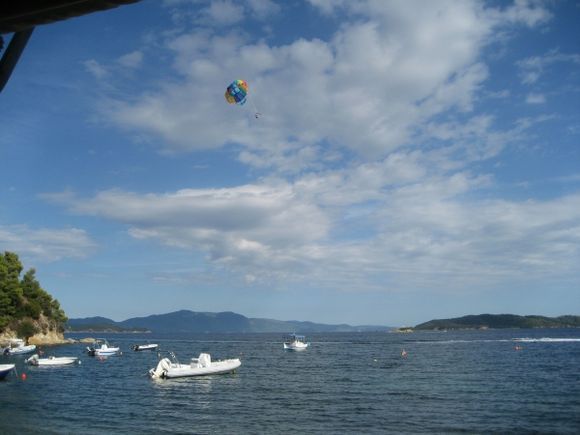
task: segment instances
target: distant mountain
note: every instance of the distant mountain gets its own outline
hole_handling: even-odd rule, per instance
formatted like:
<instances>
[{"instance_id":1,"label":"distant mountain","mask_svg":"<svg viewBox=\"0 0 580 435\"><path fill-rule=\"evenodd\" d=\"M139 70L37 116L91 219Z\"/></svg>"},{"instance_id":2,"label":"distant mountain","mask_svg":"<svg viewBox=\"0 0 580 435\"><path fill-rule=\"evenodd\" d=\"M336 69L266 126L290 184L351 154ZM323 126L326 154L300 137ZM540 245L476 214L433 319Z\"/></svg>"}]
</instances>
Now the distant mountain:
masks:
<instances>
[{"instance_id":1,"label":"distant mountain","mask_svg":"<svg viewBox=\"0 0 580 435\"><path fill-rule=\"evenodd\" d=\"M76 319L74 319L75 324L80 325L86 325L101 324L105 325L110 324L115 324L115 321L111 319L103 317L95 316L96 317L91 317Z\"/></svg>"},{"instance_id":2,"label":"distant mountain","mask_svg":"<svg viewBox=\"0 0 580 435\"><path fill-rule=\"evenodd\" d=\"M106 332L126 332L133 331L146 332L148 328L125 328L113 320L105 317L96 316L94 317L75 319L69 319L67 326L69 331L83 331Z\"/></svg>"},{"instance_id":3,"label":"distant mountain","mask_svg":"<svg viewBox=\"0 0 580 435\"><path fill-rule=\"evenodd\" d=\"M348 332L371 331L387 331L393 328L382 326L353 326L346 324L322 324L305 321L282 321L270 319L254 318L249 320L250 324L251 332L293 332L297 333L316 332Z\"/></svg>"},{"instance_id":4,"label":"distant mountain","mask_svg":"<svg viewBox=\"0 0 580 435\"><path fill-rule=\"evenodd\" d=\"M479 315L470 315L456 318L444 319L435 319L415 326L414 330L445 330L468 329L480 329L527 328L557 328L580 327L580 316L569 315L556 317L555 318L534 315L522 316L510 314L483 314Z\"/></svg>"},{"instance_id":5,"label":"distant mountain","mask_svg":"<svg viewBox=\"0 0 580 435\"><path fill-rule=\"evenodd\" d=\"M241 315L231 312L211 313L183 310L166 314L132 318L118 323L125 328L135 328L144 327L154 332L166 333L171 332L248 332L249 319Z\"/></svg>"},{"instance_id":6,"label":"distant mountain","mask_svg":"<svg viewBox=\"0 0 580 435\"><path fill-rule=\"evenodd\" d=\"M276 332L285 333L294 332L298 333L315 332L343 332L366 331L390 331L392 327L382 326L352 326L345 324L332 325L298 321L282 321L270 319L254 318L249 318L233 312L222 312L218 313L204 312L196 312L188 310L180 311L158 315L152 315L144 317L137 317L118 322L102 317L96 317L73 319L69 319L68 324L69 331L128 331L148 331L162 333L173 333L177 332L194 333L203 333L207 332L220 333L245 333Z\"/></svg>"}]
</instances>

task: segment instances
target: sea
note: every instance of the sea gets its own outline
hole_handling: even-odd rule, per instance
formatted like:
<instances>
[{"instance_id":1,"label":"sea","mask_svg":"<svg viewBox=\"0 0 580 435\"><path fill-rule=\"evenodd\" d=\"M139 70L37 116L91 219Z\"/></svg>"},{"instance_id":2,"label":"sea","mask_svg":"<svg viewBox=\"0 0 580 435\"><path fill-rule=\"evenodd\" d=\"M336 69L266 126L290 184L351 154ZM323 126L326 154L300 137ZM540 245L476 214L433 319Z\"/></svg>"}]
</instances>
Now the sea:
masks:
<instances>
[{"instance_id":1,"label":"sea","mask_svg":"<svg viewBox=\"0 0 580 435\"><path fill-rule=\"evenodd\" d=\"M86 344L79 343L43 348L45 355L78 356L81 363L74 366L54 368L25 366L23 357L0 357L0 363L16 362L17 370L0 383L0 434L416 434L425 433L509 434L513 433L580 434L580 329L501 330L397 333L322 333L306 335L311 347L303 352L283 351L284 334L109 334L103 336L122 349L121 355L104 358L90 357L84 351ZM172 351L183 363L205 351L215 359L239 357L243 365L233 374L166 380L151 380L147 372L158 364L158 352L132 352L131 344L159 343L161 352ZM72 338L104 335L68 334Z\"/></svg>"}]
</instances>

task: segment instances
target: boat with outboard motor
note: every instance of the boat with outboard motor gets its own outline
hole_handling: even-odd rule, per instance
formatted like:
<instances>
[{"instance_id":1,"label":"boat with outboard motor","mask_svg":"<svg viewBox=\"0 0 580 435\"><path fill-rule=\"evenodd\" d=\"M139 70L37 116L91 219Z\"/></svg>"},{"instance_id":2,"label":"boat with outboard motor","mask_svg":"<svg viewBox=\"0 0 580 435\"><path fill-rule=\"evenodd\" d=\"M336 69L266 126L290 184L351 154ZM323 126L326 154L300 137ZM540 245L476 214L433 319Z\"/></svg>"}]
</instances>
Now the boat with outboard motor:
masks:
<instances>
[{"instance_id":1,"label":"boat with outboard motor","mask_svg":"<svg viewBox=\"0 0 580 435\"><path fill-rule=\"evenodd\" d=\"M5 379L8 374L13 370L15 369L15 364L0 364L0 380L1 380Z\"/></svg>"},{"instance_id":2,"label":"boat with outboard motor","mask_svg":"<svg viewBox=\"0 0 580 435\"><path fill-rule=\"evenodd\" d=\"M35 354L25 360L25 362L31 365L38 366L57 366L70 365L76 363L79 359L76 357L66 357L68 356L58 357L52 356L45 358L40 358L38 354Z\"/></svg>"},{"instance_id":3,"label":"boat with outboard motor","mask_svg":"<svg viewBox=\"0 0 580 435\"><path fill-rule=\"evenodd\" d=\"M144 344L142 345L134 345L132 346L132 350L137 351L148 351L157 350L158 346L158 344Z\"/></svg>"},{"instance_id":4,"label":"boat with outboard motor","mask_svg":"<svg viewBox=\"0 0 580 435\"><path fill-rule=\"evenodd\" d=\"M154 379L163 379L211 375L218 374L233 373L237 368L241 366L241 362L239 358L212 361L209 353L200 353L199 358L191 358L190 364L180 364L173 352L168 352L169 357L165 357L160 360L156 368L149 370L150 377Z\"/></svg>"},{"instance_id":5,"label":"boat with outboard motor","mask_svg":"<svg viewBox=\"0 0 580 435\"><path fill-rule=\"evenodd\" d=\"M284 342L284 349L291 351L299 351L307 349L310 345L310 343L306 342L306 338L302 335L292 334L289 337L288 341Z\"/></svg>"},{"instance_id":6,"label":"boat with outboard motor","mask_svg":"<svg viewBox=\"0 0 580 435\"><path fill-rule=\"evenodd\" d=\"M26 345L24 340L17 338L9 340L9 345L3 351L4 355L19 355L28 353L32 352L36 350L36 345Z\"/></svg>"},{"instance_id":7,"label":"boat with outboard motor","mask_svg":"<svg viewBox=\"0 0 580 435\"><path fill-rule=\"evenodd\" d=\"M102 338L98 338L94 340L94 341L92 346L87 346L87 352L89 356L109 356L114 355L120 352L120 348L111 346L106 339Z\"/></svg>"}]
</instances>

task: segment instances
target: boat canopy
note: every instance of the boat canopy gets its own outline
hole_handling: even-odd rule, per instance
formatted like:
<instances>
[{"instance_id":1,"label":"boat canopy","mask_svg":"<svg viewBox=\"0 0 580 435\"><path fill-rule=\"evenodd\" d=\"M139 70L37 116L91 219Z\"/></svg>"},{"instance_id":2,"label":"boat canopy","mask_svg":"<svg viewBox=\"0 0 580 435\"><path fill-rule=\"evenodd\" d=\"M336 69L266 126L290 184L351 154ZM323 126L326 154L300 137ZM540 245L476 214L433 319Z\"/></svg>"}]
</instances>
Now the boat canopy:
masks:
<instances>
[{"instance_id":1,"label":"boat canopy","mask_svg":"<svg viewBox=\"0 0 580 435\"><path fill-rule=\"evenodd\" d=\"M198 360L201 367L207 367L211 366L211 356L207 353L201 353L199 356Z\"/></svg>"}]
</instances>

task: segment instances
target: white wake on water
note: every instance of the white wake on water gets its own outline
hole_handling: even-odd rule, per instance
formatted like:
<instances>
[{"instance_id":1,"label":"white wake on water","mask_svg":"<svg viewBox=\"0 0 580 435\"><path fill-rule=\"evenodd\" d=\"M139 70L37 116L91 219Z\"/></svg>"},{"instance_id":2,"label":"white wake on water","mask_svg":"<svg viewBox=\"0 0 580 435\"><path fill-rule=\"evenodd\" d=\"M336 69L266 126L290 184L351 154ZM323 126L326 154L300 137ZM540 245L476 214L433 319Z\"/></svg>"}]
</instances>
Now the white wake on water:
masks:
<instances>
[{"instance_id":1,"label":"white wake on water","mask_svg":"<svg viewBox=\"0 0 580 435\"><path fill-rule=\"evenodd\" d=\"M580 343L580 338L560 338L544 337L540 338L520 337L522 338L500 339L475 339L471 340L467 339L463 340L459 339L455 340L427 340L423 341L419 340L414 343L435 344L442 344L485 343L511 342L540 343L559 343L563 342Z\"/></svg>"},{"instance_id":2,"label":"white wake on water","mask_svg":"<svg viewBox=\"0 0 580 435\"><path fill-rule=\"evenodd\" d=\"M525 338L516 338L512 339L515 341L522 342L580 342L580 338L552 338L548 337L536 338L529 338L523 337Z\"/></svg>"}]
</instances>

